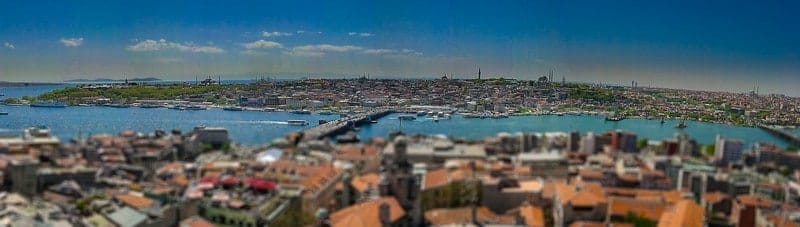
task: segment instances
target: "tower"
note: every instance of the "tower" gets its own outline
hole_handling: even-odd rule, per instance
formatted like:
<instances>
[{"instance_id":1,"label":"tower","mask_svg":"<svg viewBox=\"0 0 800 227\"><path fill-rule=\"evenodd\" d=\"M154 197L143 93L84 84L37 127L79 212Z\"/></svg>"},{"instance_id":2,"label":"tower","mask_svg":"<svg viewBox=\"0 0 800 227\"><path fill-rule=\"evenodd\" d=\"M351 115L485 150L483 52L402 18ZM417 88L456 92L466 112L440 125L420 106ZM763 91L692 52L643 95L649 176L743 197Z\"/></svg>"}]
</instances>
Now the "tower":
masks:
<instances>
[{"instance_id":1,"label":"tower","mask_svg":"<svg viewBox=\"0 0 800 227\"><path fill-rule=\"evenodd\" d=\"M481 71L479 67L478 74L478 80L481 80Z\"/></svg>"}]
</instances>

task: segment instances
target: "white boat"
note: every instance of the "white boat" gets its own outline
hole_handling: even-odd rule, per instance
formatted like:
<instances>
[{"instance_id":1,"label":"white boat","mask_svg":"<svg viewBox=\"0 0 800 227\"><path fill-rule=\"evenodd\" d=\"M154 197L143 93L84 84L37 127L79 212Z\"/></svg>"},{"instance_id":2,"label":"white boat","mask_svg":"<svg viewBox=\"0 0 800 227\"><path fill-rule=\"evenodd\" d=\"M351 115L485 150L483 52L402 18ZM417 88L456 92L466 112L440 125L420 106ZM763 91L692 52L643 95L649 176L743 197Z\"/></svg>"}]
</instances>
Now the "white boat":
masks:
<instances>
[{"instance_id":1,"label":"white boat","mask_svg":"<svg viewBox=\"0 0 800 227\"><path fill-rule=\"evenodd\" d=\"M416 116L412 115L402 115L398 116L398 119L403 120L415 120L416 118Z\"/></svg>"},{"instance_id":2,"label":"white boat","mask_svg":"<svg viewBox=\"0 0 800 227\"><path fill-rule=\"evenodd\" d=\"M290 125L302 126L310 124L305 120L289 120L286 122Z\"/></svg>"},{"instance_id":3,"label":"white boat","mask_svg":"<svg viewBox=\"0 0 800 227\"><path fill-rule=\"evenodd\" d=\"M7 115L10 113L6 112L0 111L0 115Z\"/></svg>"},{"instance_id":4,"label":"white boat","mask_svg":"<svg viewBox=\"0 0 800 227\"><path fill-rule=\"evenodd\" d=\"M296 110L291 112L291 113L298 114L311 114L311 111L309 110L304 109L302 110Z\"/></svg>"},{"instance_id":5,"label":"white boat","mask_svg":"<svg viewBox=\"0 0 800 227\"><path fill-rule=\"evenodd\" d=\"M66 104L62 103L64 102L52 101L46 101L48 102L43 101L39 101L32 104L31 103L31 107L37 107L56 108L62 108L66 107Z\"/></svg>"}]
</instances>

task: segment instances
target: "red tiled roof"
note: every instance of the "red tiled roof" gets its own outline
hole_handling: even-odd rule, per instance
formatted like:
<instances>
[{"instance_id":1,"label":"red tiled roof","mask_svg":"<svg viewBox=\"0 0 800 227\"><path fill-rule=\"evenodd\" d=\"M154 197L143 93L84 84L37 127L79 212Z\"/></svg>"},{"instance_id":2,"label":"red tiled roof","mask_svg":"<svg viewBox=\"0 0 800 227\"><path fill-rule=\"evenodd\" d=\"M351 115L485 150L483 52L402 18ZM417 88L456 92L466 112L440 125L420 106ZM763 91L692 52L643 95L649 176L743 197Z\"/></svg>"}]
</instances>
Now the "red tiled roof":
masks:
<instances>
[{"instance_id":1,"label":"red tiled roof","mask_svg":"<svg viewBox=\"0 0 800 227\"><path fill-rule=\"evenodd\" d=\"M394 197L383 197L373 200L364 202L346 207L330 215L330 223L332 227L367 227L382 226L379 217L379 209L381 205L385 203L389 205L390 209L389 213L391 222L394 222L406 215L406 211L402 208Z\"/></svg>"}]
</instances>

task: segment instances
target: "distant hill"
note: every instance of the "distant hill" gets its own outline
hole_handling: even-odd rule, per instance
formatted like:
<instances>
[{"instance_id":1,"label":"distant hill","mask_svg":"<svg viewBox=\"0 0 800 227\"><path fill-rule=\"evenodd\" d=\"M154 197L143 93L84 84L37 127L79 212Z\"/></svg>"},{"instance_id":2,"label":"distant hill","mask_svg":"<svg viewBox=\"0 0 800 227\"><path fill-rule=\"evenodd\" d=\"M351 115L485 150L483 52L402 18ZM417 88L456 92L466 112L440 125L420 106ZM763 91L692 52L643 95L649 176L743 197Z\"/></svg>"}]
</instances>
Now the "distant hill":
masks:
<instances>
[{"instance_id":1,"label":"distant hill","mask_svg":"<svg viewBox=\"0 0 800 227\"><path fill-rule=\"evenodd\" d=\"M114 79L102 78L99 78L95 79L80 79L66 80L63 82L74 83L82 83L101 82L123 82L126 80L124 79ZM145 78L136 78L128 79L129 82L144 82L161 81L161 79L152 77L149 77Z\"/></svg>"}]
</instances>

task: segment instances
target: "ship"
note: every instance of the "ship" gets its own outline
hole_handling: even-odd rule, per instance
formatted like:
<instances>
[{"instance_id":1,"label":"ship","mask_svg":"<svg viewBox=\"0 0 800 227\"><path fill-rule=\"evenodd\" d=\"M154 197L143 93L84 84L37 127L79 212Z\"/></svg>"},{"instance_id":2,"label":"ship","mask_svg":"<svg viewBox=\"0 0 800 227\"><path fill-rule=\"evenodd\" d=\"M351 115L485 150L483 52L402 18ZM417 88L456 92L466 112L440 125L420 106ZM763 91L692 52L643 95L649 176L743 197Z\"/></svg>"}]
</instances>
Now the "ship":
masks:
<instances>
[{"instance_id":1,"label":"ship","mask_svg":"<svg viewBox=\"0 0 800 227\"><path fill-rule=\"evenodd\" d=\"M289 120L288 119L287 124L291 125L300 126L304 126L309 124L309 122L305 120Z\"/></svg>"},{"instance_id":2,"label":"ship","mask_svg":"<svg viewBox=\"0 0 800 227\"><path fill-rule=\"evenodd\" d=\"M687 127L689 126L685 123L685 119L681 119L681 121L677 124L676 124L675 128L682 129Z\"/></svg>"},{"instance_id":3,"label":"ship","mask_svg":"<svg viewBox=\"0 0 800 227\"><path fill-rule=\"evenodd\" d=\"M187 107L183 108L186 110L206 110L206 108L201 106L196 105L192 105Z\"/></svg>"},{"instance_id":4,"label":"ship","mask_svg":"<svg viewBox=\"0 0 800 227\"><path fill-rule=\"evenodd\" d=\"M104 106L115 108L129 108L130 106L131 105L123 104L108 104Z\"/></svg>"},{"instance_id":5,"label":"ship","mask_svg":"<svg viewBox=\"0 0 800 227\"><path fill-rule=\"evenodd\" d=\"M397 119L404 120L416 120L416 116L412 115L401 115L397 117L399 118Z\"/></svg>"},{"instance_id":6,"label":"ship","mask_svg":"<svg viewBox=\"0 0 800 227\"><path fill-rule=\"evenodd\" d=\"M244 109L244 108L236 106L230 106L226 107L221 108L226 111L243 111Z\"/></svg>"},{"instance_id":7,"label":"ship","mask_svg":"<svg viewBox=\"0 0 800 227\"><path fill-rule=\"evenodd\" d=\"M9 113L8 112L0 111L0 115L8 115Z\"/></svg>"},{"instance_id":8,"label":"ship","mask_svg":"<svg viewBox=\"0 0 800 227\"><path fill-rule=\"evenodd\" d=\"M302 110L296 110L291 112L291 113L298 114L311 114L311 111L304 109Z\"/></svg>"},{"instance_id":9,"label":"ship","mask_svg":"<svg viewBox=\"0 0 800 227\"><path fill-rule=\"evenodd\" d=\"M54 101L38 101L33 103L29 106L33 107L37 107L56 108L65 108L67 105L62 102Z\"/></svg>"},{"instance_id":10,"label":"ship","mask_svg":"<svg viewBox=\"0 0 800 227\"><path fill-rule=\"evenodd\" d=\"M152 104L143 104L138 107L143 108L158 108L162 107L160 105Z\"/></svg>"}]
</instances>

